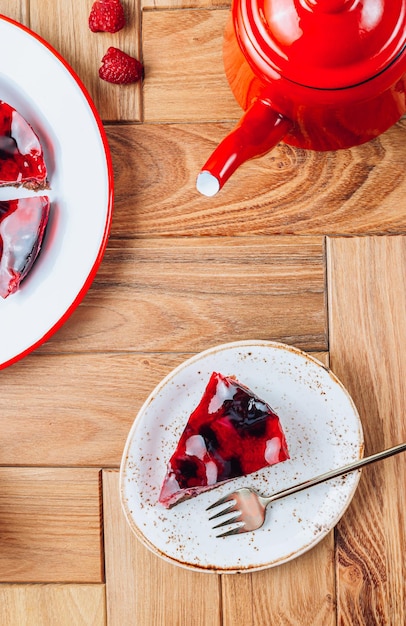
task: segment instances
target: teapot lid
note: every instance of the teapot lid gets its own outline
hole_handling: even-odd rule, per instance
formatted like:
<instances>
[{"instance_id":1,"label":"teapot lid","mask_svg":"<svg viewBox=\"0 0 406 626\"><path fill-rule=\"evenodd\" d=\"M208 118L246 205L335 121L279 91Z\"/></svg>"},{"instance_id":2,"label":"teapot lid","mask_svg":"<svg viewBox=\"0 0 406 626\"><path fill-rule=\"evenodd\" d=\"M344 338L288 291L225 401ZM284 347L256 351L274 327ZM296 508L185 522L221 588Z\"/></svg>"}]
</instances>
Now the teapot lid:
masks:
<instances>
[{"instance_id":1,"label":"teapot lid","mask_svg":"<svg viewBox=\"0 0 406 626\"><path fill-rule=\"evenodd\" d=\"M378 75L399 57L406 45L406 0L237 0L234 10L237 36L248 60L267 78L283 77L301 85L321 89L338 89L358 85Z\"/></svg>"}]
</instances>

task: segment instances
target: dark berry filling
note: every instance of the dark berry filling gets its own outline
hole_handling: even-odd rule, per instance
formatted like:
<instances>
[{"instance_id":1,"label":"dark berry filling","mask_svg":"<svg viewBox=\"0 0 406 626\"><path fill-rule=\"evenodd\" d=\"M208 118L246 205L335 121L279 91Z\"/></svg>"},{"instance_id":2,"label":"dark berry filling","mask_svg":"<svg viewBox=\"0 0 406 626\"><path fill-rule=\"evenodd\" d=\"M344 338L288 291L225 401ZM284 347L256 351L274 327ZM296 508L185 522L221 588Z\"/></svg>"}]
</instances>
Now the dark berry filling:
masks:
<instances>
[{"instance_id":1,"label":"dark berry filling","mask_svg":"<svg viewBox=\"0 0 406 626\"><path fill-rule=\"evenodd\" d=\"M205 464L196 457L190 455L176 459L172 466L177 482L182 489L186 489L206 483L206 469Z\"/></svg>"}]
</instances>

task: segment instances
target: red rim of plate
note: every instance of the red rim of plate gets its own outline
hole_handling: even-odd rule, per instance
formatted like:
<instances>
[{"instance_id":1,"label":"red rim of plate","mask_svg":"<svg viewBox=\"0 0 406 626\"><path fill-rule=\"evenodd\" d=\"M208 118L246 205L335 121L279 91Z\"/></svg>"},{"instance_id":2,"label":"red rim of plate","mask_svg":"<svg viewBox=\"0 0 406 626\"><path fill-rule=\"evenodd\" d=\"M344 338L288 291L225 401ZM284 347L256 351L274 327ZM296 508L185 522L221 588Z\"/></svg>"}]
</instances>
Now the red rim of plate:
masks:
<instances>
[{"instance_id":1,"label":"red rim of plate","mask_svg":"<svg viewBox=\"0 0 406 626\"><path fill-rule=\"evenodd\" d=\"M104 149L107 168L108 190L107 216L102 241L97 256L91 269L84 283L73 301L65 312L59 319L41 338L37 340L30 346L10 359L0 364L0 370L8 367L28 355L49 339L67 320L83 299L94 279L104 255L110 232L112 220L114 189L114 183L112 162L110 150L102 121L96 108L85 86L76 73L63 57L45 40L27 27L4 15L0 15L0 20L5 21L22 30L35 39L51 52L71 75L80 89L91 110L97 125Z\"/></svg>"}]
</instances>

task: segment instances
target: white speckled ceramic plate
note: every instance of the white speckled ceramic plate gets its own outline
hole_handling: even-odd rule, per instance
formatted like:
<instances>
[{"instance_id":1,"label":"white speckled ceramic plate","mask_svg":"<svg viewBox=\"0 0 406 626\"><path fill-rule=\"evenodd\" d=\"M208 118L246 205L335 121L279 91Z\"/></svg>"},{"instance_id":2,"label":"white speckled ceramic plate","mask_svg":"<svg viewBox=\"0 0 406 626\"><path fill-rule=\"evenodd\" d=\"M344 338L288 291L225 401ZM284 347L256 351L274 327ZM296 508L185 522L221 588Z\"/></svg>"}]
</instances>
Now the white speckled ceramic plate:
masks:
<instances>
[{"instance_id":1,"label":"white speckled ceramic plate","mask_svg":"<svg viewBox=\"0 0 406 626\"><path fill-rule=\"evenodd\" d=\"M4 300L0 297L0 369L10 365L36 348L61 327L82 300L94 278L103 256L111 226L113 203L113 173L110 154L102 122L83 84L64 59L45 41L28 29L4 16L0 16L0 100L4 100L18 110L34 128L42 144L51 188L47 194L51 201L51 212L41 252L28 276L24 279L18 291ZM0 201L34 194L26 190L6 187L0 189Z\"/></svg>"},{"instance_id":2,"label":"white speckled ceramic plate","mask_svg":"<svg viewBox=\"0 0 406 626\"><path fill-rule=\"evenodd\" d=\"M129 434L122 460L120 478L121 499L126 517L133 531L152 551L173 563L195 570L226 573L264 569L289 561L313 547L335 526L347 507L358 484L359 472L319 485L273 504L268 510L265 525L257 531L225 538L216 538L205 508L218 498L238 487L251 485L267 495L362 457L363 453L363 435L358 413L349 395L331 371L308 354L280 343L257 341L246 341L217 346L189 359L166 377L153 392L142 407ZM213 371L235 376L272 406L279 416L289 445L290 460L227 483L167 510L157 502L167 463L191 412L197 404Z\"/></svg>"}]
</instances>

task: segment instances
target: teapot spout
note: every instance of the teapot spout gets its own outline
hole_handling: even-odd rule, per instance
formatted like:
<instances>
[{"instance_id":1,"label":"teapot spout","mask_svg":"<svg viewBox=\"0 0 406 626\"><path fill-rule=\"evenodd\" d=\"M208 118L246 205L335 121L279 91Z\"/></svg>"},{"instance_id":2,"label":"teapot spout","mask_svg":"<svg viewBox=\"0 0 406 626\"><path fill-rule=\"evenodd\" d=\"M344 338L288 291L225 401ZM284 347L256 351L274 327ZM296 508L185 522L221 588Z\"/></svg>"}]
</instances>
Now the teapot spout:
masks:
<instances>
[{"instance_id":1,"label":"teapot spout","mask_svg":"<svg viewBox=\"0 0 406 626\"><path fill-rule=\"evenodd\" d=\"M247 160L264 155L270 150L285 136L292 124L290 120L273 109L269 101L258 99L251 104L235 128L223 140L212 154L203 167L197 178L196 187L199 192L206 196L214 196L221 188L239 166Z\"/></svg>"}]
</instances>

